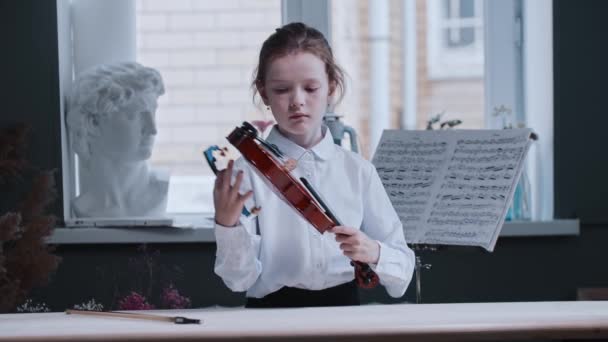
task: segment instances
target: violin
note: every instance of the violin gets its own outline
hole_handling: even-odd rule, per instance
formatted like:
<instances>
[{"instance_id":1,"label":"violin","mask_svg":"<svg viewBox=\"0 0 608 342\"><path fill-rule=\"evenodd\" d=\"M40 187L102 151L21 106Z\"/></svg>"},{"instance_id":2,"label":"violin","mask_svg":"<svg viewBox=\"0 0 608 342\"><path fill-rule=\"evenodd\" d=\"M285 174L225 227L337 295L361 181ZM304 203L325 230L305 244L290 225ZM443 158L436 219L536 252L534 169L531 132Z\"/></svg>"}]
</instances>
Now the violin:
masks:
<instances>
[{"instance_id":1,"label":"violin","mask_svg":"<svg viewBox=\"0 0 608 342\"><path fill-rule=\"evenodd\" d=\"M256 170L272 184L279 195L308 221L311 225L321 233L341 224L307 180L302 177L299 182L290 172L293 166L285 162L286 158L278 148L258 137L256 128L247 122L243 122L242 126L236 128L228 135L227 139ZM351 265L355 268L355 278L358 286L364 288L374 288L379 282L379 277L368 264L358 261L351 261Z\"/></svg>"}]
</instances>

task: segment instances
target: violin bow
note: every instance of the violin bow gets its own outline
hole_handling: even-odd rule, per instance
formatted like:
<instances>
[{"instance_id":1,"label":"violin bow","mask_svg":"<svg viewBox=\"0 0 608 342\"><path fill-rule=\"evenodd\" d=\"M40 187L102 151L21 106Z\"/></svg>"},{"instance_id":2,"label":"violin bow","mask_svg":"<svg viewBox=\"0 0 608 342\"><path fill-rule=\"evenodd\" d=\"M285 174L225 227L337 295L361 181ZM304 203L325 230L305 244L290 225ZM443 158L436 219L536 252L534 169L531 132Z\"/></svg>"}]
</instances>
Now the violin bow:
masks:
<instances>
[{"instance_id":1,"label":"violin bow","mask_svg":"<svg viewBox=\"0 0 608 342\"><path fill-rule=\"evenodd\" d=\"M165 316L148 314L136 313L119 312L111 311L92 311L80 310L68 309L64 312L67 314L88 315L94 316L109 317L115 317L133 319L138 319L159 321L170 322L177 324L201 324L201 320L197 319L193 319L180 316Z\"/></svg>"}]
</instances>

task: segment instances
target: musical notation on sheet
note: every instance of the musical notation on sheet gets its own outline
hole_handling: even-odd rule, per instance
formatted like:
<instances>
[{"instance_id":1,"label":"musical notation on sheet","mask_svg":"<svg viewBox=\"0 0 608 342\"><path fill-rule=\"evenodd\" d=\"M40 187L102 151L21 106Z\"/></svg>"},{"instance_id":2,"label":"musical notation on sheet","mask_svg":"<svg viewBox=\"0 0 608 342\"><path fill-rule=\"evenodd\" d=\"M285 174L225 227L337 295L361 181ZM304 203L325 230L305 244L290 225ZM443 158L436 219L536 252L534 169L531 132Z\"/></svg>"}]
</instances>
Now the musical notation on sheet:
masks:
<instances>
[{"instance_id":1,"label":"musical notation on sheet","mask_svg":"<svg viewBox=\"0 0 608 342\"><path fill-rule=\"evenodd\" d=\"M530 142L531 129L511 129L507 130L463 130L417 131L385 130L372 160L404 227L406 239L409 243L474 245L493 250L519 177Z\"/></svg>"}]
</instances>

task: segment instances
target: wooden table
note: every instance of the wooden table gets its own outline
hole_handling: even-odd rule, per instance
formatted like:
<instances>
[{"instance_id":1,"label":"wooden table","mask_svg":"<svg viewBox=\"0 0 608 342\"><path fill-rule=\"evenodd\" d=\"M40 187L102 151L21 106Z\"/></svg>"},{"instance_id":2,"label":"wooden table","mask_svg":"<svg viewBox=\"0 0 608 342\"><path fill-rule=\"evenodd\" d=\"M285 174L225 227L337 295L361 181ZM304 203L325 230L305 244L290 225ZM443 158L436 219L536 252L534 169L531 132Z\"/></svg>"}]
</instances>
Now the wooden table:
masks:
<instances>
[{"instance_id":1,"label":"wooden table","mask_svg":"<svg viewBox=\"0 0 608 342\"><path fill-rule=\"evenodd\" d=\"M67 315L63 313L11 314L0 315L0 341L189 341L232 340L287 341L372 341L478 341L552 339L608 339L608 302L581 301L577 302L529 302L505 303L365 305L357 307L282 309L215 308L173 311L145 311L151 314L197 318L204 322L200 325L180 325L164 322L78 315Z\"/></svg>"}]
</instances>

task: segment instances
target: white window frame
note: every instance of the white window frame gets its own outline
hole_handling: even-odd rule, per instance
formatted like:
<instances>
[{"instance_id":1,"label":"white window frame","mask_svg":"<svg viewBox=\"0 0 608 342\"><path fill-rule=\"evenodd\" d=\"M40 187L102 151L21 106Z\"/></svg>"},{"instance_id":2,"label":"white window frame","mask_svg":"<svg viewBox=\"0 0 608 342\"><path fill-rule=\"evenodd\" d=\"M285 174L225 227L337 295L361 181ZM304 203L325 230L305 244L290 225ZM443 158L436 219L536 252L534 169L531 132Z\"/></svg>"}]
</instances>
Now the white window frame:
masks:
<instances>
[{"instance_id":1,"label":"white window frame","mask_svg":"<svg viewBox=\"0 0 608 342\"><path fill-rule=\"evenodd\" d=\"M492 116L493 109L503 105L512 109L517 123L521 122L534 129L539 136L539 140L533 143L527 158L526 169L530 178L532 192L532 221L546 221L554 219L553 160L553 93L552 0L537 0L531 1L511 0L486 1L485 14L486 47L485 80L486 84L485 117L488 128L502 128L502 120ZM535 25L525 25L526 20Z\"/></svg>"},{"instance_id":2,"label":"white window frame","mask_svg":"<svg viewBox=\"0 0 608 342\"><path fill-rule=\"evenodd\" d=\"M483 77L484 54L483 45L479 43L484 41L483 19L477 15L471 18L445 18L442 7L442 1L448 1L451 3L457 3L462 0L427 0L427 54L428 74L430 79L434 80L441 79ZM456 29L471 26L475 28L474 42L472 46L461 48L449 48L443 44L444 40L443 34L446 28ZM476 14L481 13L484 6L484 0L473 0Z\"/></svg>"},{"instance_id":3,"label":"white window frame","mask_svg":"<svg viewBox=\"0 0 608 342\"><path fill-rule=\"evenodd\" d=\"M523 86L525 93L524 113L534 113L525 117L527 126L533 127L540 138L531 148L528 168L529 174L535 185L532 189L532 211L534 220L551 220L554 216L554 98L553 87L554 83L553 70L553 0L547 0L524 1L523 8L524 22L534 23L534 25L524 25L523 32L524 51L522 61L524 71Z\"/></svg>"},{"instance_id":4,"label":"white window frame","mask_svg":"<svg viewBox=\"0 0 608 342\"><path fill-rule=\"evenodd\" d=\"M75 180L70 171L73 167L74 163L73 159L68 151L67 126L65 117L67 90L71 88L73 80L73 64L71 38L70 0L57 0L58 49L59 73L60 119L61 137L62 170L63 218L65 220L71 216L71 205L70 200L73 196L75 185Z\"/></svg>"},{"instance_id":5,"label":"white window frame","mask_svg":"<svg viewBox=\"0 0 608 342\"><path fill-rule=\"evenodd\" d=\"M98 218L78 218L73 216L72 209L72 200L78 192L78 158L72 150L70 146L65 115L68 93L72 85L75 75L91 66L106 62L135 60L136 54L136 43L135 39L136 31L135 20L131 20L135 15L135 0L107 0L103 1L65 0L57 0L57 15L60 85L61 132L62 152L63 200L63 215L65 226L94 226L103 221L108 224L112 222ZM154 225L161 223L168 223L172 220L119 220L114 220L113 224Z\"/></svg>"}]
</instances>

